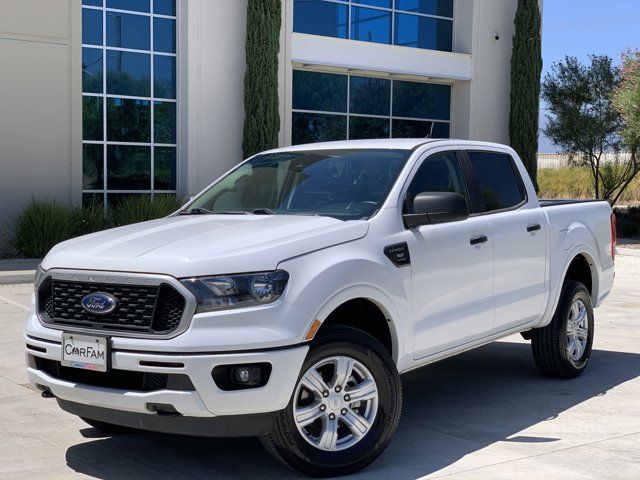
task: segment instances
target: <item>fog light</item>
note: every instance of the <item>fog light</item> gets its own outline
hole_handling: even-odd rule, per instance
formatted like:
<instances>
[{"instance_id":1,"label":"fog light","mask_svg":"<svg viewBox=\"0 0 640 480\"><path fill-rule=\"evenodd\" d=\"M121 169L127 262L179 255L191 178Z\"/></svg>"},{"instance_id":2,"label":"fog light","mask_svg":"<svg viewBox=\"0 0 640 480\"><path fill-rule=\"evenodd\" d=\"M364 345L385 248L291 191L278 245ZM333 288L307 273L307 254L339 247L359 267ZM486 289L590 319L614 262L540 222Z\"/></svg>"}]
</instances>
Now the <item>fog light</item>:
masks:
<instances>
[{"instance_id":1,"label":"fog light","mask_svg":"<svg viewBox=\"0 0 640 480\"><path fill-rule=\"evenodd\" d=\"M263 387L269 379L271 372L271 365L268 363L259 363L256 364L218 365L212 371L212 377L219 388L223 390L233 390Z\"/></svg>"},{"instance_id":2,"label":"fog light","mask_svg":"<svg viewBox=\"0 0 640 480\"><path fill-rule=\"evenodd\" d=\"M234 376L236 381L240 383L248 383L250 379L251 375L251 373L248 367L239 367L234 370Z\"/></svg>"},{"instance_id":3,"label":"fog light","mask_svg":"<svg viewBox=\"0 0 640 480\"><path fill-rule=\"evenodd\" d=\"M232 378L234 383L245 385L253 386L259 384L261 380L261 367L257 365L243 365L241 366L233 367L232 372Z\"/></svg>"}]
</instances>

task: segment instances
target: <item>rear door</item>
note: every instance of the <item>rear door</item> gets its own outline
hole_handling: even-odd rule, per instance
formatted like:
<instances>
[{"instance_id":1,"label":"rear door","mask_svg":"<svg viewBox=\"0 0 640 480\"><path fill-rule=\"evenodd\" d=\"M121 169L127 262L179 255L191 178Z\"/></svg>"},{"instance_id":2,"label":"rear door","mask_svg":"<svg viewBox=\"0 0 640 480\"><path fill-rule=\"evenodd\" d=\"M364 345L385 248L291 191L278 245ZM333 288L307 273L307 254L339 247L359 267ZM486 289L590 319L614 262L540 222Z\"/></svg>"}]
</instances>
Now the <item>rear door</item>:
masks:
<instances>
[{"instance_id":1,"label":"rear door","mask_svg":"<svg viewBox=\"0 0 640 480\"><path fill-rule=\"evenodd\" d=\"M494 281L493 292L496 311L495 315L494 330L499 331L536 320L541 316L546 296L546 240L545 223L542 211L535 199L528 201L525 187L520 173L513 159L506 153L486 151L467 151L467 157L478 187L480 210L477 214L487 219L491 226L492 243L494 260Z\"/></svg>"}]
</instances>

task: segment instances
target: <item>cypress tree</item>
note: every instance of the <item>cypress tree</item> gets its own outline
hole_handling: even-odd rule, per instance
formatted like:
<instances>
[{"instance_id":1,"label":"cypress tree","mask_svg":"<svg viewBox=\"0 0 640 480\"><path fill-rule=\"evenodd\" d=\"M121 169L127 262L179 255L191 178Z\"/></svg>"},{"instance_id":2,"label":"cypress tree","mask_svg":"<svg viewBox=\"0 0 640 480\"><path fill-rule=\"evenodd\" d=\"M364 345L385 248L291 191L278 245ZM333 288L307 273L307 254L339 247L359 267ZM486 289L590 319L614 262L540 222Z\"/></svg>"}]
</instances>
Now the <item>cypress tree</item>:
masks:
<instances>
[{"instance_id":1,"label":"cypress tree","mask_svg":"<svg viewBox=\"0 0 640 480\"><path fill-rule=\"evenodd\" d=\"M243 153L245 158L264 150L277 147L280 125L278 87L278 61L281 21L281 0L248 0L247 13L246 44L245 48L246 56L246 69L244 81L244 102L245 114L243 136Z\"/></svg>"},{"instance_id":2,"label":"cypress tree","mask_svg":"<svg viewBox=\"0 0 640 480\"><path fill-rule=\"evenodd\" d=\"M511 82L510 105L509 134L510 144L522 159L529 174L537 190L537 160L539 117L540 80L542 68L541 43L541 14L538 0L519 0L515 20L515 33L513 39L513 47L511 61Z\"/></svg>"}]
</instances>

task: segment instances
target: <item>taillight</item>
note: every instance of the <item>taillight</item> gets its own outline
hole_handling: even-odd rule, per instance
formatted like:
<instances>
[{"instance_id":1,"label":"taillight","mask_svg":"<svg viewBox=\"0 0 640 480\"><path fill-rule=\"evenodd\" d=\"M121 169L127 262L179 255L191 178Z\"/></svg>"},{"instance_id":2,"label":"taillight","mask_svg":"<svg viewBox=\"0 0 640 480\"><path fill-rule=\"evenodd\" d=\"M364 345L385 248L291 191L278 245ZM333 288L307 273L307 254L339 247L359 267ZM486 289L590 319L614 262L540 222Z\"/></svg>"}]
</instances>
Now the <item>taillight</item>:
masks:
<instances>
[{"instance_id":1,"label":"taillight","mask_svg":"<svg viewBox=\"0 0 640 480\"><path fill-rule=\"evenodd\" d=\"M617 240L616 221L616 217L614 213L612 213L610 217L611 227L611 252L612 260L616 261L615 260L616 246Z\"/></svg>"}]
</instances>

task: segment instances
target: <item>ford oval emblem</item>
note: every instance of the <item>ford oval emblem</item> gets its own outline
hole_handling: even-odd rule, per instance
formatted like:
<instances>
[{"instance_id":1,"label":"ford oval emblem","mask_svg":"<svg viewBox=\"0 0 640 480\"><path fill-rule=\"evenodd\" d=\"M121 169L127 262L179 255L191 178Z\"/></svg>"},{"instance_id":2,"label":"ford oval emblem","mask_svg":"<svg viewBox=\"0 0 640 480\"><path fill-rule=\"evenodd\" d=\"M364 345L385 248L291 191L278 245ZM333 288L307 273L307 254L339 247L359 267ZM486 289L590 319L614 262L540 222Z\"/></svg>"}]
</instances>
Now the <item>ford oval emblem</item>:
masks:
<instances>
[{"instance_id":1,"label":"ford oval emblem","mask_svg":"<svg viewBox=\"0 0 640 480\"><path fill-rule=\"evenodd\" d=\"M81 304L84 309L92 314L105 315L114 311L118 305L118 299L107 293L98 292L85 295L81 300Z\"/></svg>"}]
</instances>

